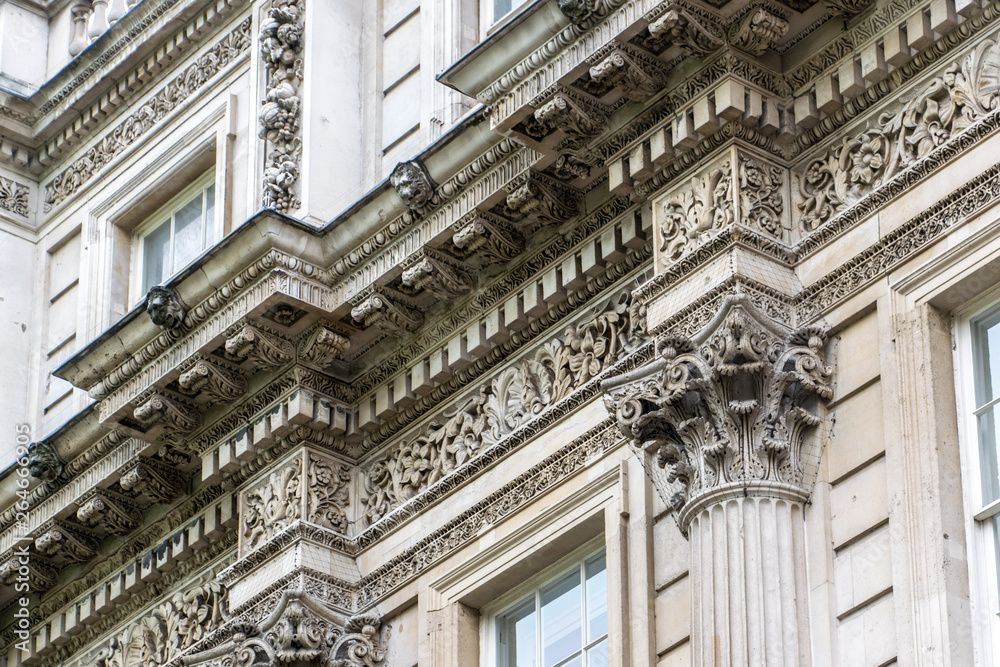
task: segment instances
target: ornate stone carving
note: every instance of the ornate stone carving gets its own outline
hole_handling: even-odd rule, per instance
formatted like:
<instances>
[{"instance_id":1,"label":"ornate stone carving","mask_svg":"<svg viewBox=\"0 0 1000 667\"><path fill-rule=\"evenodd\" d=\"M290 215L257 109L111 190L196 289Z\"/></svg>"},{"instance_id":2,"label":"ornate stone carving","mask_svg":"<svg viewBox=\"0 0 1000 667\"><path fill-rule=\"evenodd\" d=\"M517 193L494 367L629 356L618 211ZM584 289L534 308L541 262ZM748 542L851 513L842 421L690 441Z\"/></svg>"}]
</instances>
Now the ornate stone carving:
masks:
<instances>
[{"instance_id":1,"label":"ornate stone carving","mask_svg":"<svg viewBox=\"0 0 1000 667\"><path fill-rule=\"evenodd\" d=\"M52 588L57 583L58 571L51 564L49 560L36 552L32 553L26 545L12 547L10 551L11 557L0 563L0 584L12 587L19 581L24 582L25 578L32 592L44 592Z\"/></svg>"},{"instance_id":2,"label":"ornate stone carving","mask_svg":"<svg viewBox=\"0 0 1000 667\"><path fill-rule=\"evenodd\" d=\"M612 87L620 89L627 99L634 101L645 101L661 90L666 80L661 67L654 60L627 53L621 49L617 49L589 70L589 78L584 87L593 94L602 95Z\"/></svg>"},{"instance_id":3,"label":"ornate stone carving","mask_svg":"<svg viewBox=\"0 0 1000 667\"><path fill-rule=\"evenodd\" d=\"M643 312L626 293L606 306L595 319L567 329L562 339L552 341L534 355L503 371L471 397L445 412L441 420L434 420L416 436L403 442L363 471L362 477L367 495L365 515L370 524L375 522L467 462L595 377L618 359L622 352L638 345L645 333Z\"/></svg>"},{"instance_id":4,"label":"ornate stone carving","mask_svg":"<svg viewBox=\"0 0 1000 667\"><path fill-rule=\"evenodd\" d=\"M418 330L423 325L423 314L401 303L395 303L384 292L375 291L352 309L351 315L355 322L366 328L375 325L390 335L403 337Z\"/></svg>"},{"instance_id":5,"label":"ornate stone carving","mask_svg":"<svg viewBox=\"0 0 1000 667\"><path fill-rule=\"evenodd\" d=\"M64 464L58 452L53 445L45 441L29 443L28 452L28 470L30 475L47 483L56 481L62 473Z\"/></svg>"},{"instance_id":6,"label":"ornate stone carving","mask_svg":"<svg viewBox=\"0 0 1000 667\"><path fill-rule=\"evenodd\" d=\"M163 286L152 286L149 291L146 300L146 310L152 322L163 329L170 331L179 328L184 320L187 308L177 291L169 287Z\"/></svg>"},{"instance_id":7,"label":"ornate stone carving","mask_svg":"<svg viewBox=\"0 0 1000 667\"><path fill-rule=\"evenodd\" d=\"M159 503L167 503L172 501L184 491L185 486L184 481L176 471L147 457L139 456L123 465L119 486L125 491L134 495L145 494L151 501Z\"/></svg>"},{"instance_id":8,"label":"ornate stone carving","mask_svg":"<svg viewBox=\"0 0 1000 667\"><path fill-rule=\"evenodd\" d=\"M537 109L533 116L534 122L529 122L522 125L524 133L535 139L541 139L554 132L561 130L569 137L582 140L591 138L601 133L605 127L606 119L602 113L574 100L568 95L560 93Z\"/></svg>"},{"instance_id":9,"label":"ornate stone carving","mask_svg":"<svg viewBox=\"0 0 1000 667\"><path fill-rule=\"evenodd\" d=\"M259 36L262 59L265 65L267 78L266 93L259 112L260 136L269 146L263 177L263 206L287 212L297 209L301 204L296 191L302 147L299 135L301 120L301 101L298 89L303 79L303 64L300 56L303 46L303 0L273 0L267 16L262 22Z\"/></svg>"},{"instance_id":10,"label":"ornate stone carving","mask_svg":"<svg viewBox=\"0 0 1000 667\"><path fill-rule=\"evenodd\" d=\"M995 110L1000 92L996 74L1000 67L1000 48L994 40L987 40L961 61L952 65L921 89L905 98L903 107L896 112L883 114L876 123L858 134L846 137L824 155L810 162L798 177L800 199L797 203L801 223L806 230L815 229L885 183L898 173L913 166L976 121Z\"/></svg>"},{"instance_id":11,"label":"ornate stone carving","mask_svg":"<svg viewBox=\"0 0 1000 667\"><path fill-rule=\"evenodd\" d=\"M469 293L473 288L473 280L465 267L441 253L428 248L424 248L413 257L415 262L403 271L401 278L402 291L413 294L425 289L440 300L454 299Z\"/></svg>"},{"instance_id":12,"label":"ornate stone carving","mask_svg":"<svg viewBox=\"0 0 1000 667\"><path fill-rule=\"evenodd\" d=\"M153 393L150 397L136 407L133 412L135 419L150 433L149 429L160 425L168 433L186 434L192 432L201 425L201 415L194 407L160 393Z\"/></svg>"},{"instance_id":13,"label":"ornate stone carving","mask_svg":"<svg viewBox=\"0 0 1000 667\"><path fill-rule=\"evenodd\" d=\"M662 50L671 44L679 46L682 50L695 55L704 56L723 46L724 41L703 23L679 5L671 5L669 9L658 19L648 26L650 37L647 46L656 51Z\"/></svg>"},{"instance_id":14,"label":"ornate stone carving","mask_svg":"<svg viewBox=\"0 0 1000 667\"><path fill-rule=\"evenodd\" d=\"M317 525L344 533L348 531L348 517L346 511L349 500L349 485L351 474L350 467L334 460L310 454L308 455L306 472L307 478L306 488L307 494L307 520Z\"/></svg>"},{"instance_id":15,"label":"ornate stone carving","mask_svg":"<svg viewBox=\"0 0 1000 667\"><path fill-rule=\"evenodd\" d=\"M760 315L743 296L731 296L715 319L696 338L669 337L659 342L660 359L643 368L602 383L606 405L631 443L668 507L677 512L678 524L685 533L692 515L711 502L737 495L785 493L804 501L807 497L805 434L820 422L817 401L832 398L831 371L821 353L826 336L814 327L791 333Z\"/></svg>"},{"instance_id":16,"label":"ornate stone carving","mask_svg":"<svg viewBox=\"0 0 1000 667\"><path fill-rule=\"evenodd\" d=\"M275 333L253 324L245 324L233 335L226 339L225 352L227 358L238 362L251 361L258 370L275 371L289 363L294 359L295 351L291 342Z\"/></svg>"},{"instance_id":17,"label":"ornate stone carving","mask_svg":"<svg viewBox=\"0 0 1000 667\"><path fill-rule=\"evenodd\" d=\"M233 627L231 639L219 646L184 658L184 665L211 667L249 667L283 665L312 665L330 667L377 667L384 664L385 654L381 639L381 620L377 613L371 612L348 618L337 614L300 590L284 591L276 606L268 617L261 623L240 623Z\"/></svg>"},{"instance_id":18,"label":"ornate stone carving","mask_svg":"<svg viewBox=\"0 0 1000 667\"><path fill-rule=\"evenodd\" d=\"M624 0L557 0L558 7L572 22L578 25L587 24L605 16L617 7L623 4Z\"/></svg>"},{"instance_id":19,"label":"ornate stone carving","mask_svg":"<svg viewBox=\"0 0 1000 667\"><path fill-rule=\"evenodd\" d=\"M523 220L534 221L544 224L563 223L578 214L578 199L574 191L559 184L551 182L532 172L525 182L512 191L507 197L503 209L503 215L510 219L519 221Z\"/></svg>"},{"instance_id":20,"label":"ornate stone carving","mask_svg":"<svg viewBox=\"0 0 1000 667\"><path fill-rule=\"evenodd\" d=\"M272 472L255 486L243 494L241 501L242 512L240 532L240 553L244 554L256 549L296 521L302 518L302 481L299 458Z\"/></svg>"},{"instance_id":21,"label":"ornate stone carving","mask_svg":"<svg viewBox=\"0 0 1000 667\"><path fill-rule=\"evenodd\" d=\"M764 8L757 8L745 17L736 30L730 40L733 45L755 55L761 55L767 50L775 45L787 33L789 26L787 21Z\"/></svg>"},{"instance_id":22,"label":"ornate stone carving","mask_svg":"<svg viewBox=\"0 0 1000 667\"><path fill-rule=\"evenodd\" d=\"M559 156L551 168L551 172L555 177L565 181L570 181L577 178L589 179L591 172L591 165L588 163L570 154L564 154Z\"/></svg>"},{"instance_id":23,"label":"ornate stone carving","mask_svg":"<svg viewBox=\"0 0 1000 667\"><path fill-rule=\"evenodd\" d=\"M343 336L324 326L320 326L305 339L299 349L300 358L308 362L323 368L330 366L350 349L350 339Z\"/></svg>"},{"instance_id":24,"label":"ornate stone carving","mask_svg":"<svg viewBox=\"0 0 1000 667\"><path fill-rule=\"evenodd\" d=\"M86 526L99 526L105 528L109 534L118 535L124 535L135 529L141 521L142 515L141 509L135 502L128 498L108 489L95 488L77 500L78 508L76 515L79 522Z\"/></svg>"},{"instance_id":25,"label":"ornate stone carving","mask_svg":"<svg viewBox=\"0 0 1000 667\"><path fill-rule=\"evenodd\" d=\"M184 652L218 629L228 617L227 591L219 582L211 581L174 594L151 612L114 637L98 655L93 667L155 667L168 664L178 664L173 661Z\"/></svg>"},{"instance_id":26,"label":"ornate stone carving","mask_svg":"<svg viewBox=\"0 0 1000 667\"><path fill-rule=\"evenodd\" d=\"M459 228L451 239L457 255L463 257L475 257L483 264L503 263L511 260L523 251L525 242L523 236L504 221L494 216L477 212L473 215L472 220Z\"/></svg>"},{"instance_id":27,"label":"ornate stone carving","mask_svg":"<svg viewBox=\"0 0 1000 667\"><path fill-rule=\"evenodd\" d=\"M735 219L735 208L733 204L732 178L728 161L701 176L693 177L688 188L670 197L662 206L658 234L659 252L662 260L675 261L708 238L732 223Z\"/></svg>"},{"instance_id":28,"label":"ornate stone carving","mask_svg":"<svg viewBox=\"0 0 1000 667\"><path fill-rule=\"evenodd\" d=\"M787 241L785 228L783 224L784 206L784 181L783 172L780 168L758 160L741 153L738 162L739 212L740 221L750 227L763 232L779 240Z\"/></svg>"},{"instance_id":29,"label":"ornate stone carving","mask_svg":"<svg viewBox=\"0 0 1000 667\"><path fill-rule=\"evenodd\" d=\"M832 14L836 16L841 16L850 17L858 14L869 7L874 4L874 0L825 0L825 4L830 8Z\"/></svg>"},{"instance_id":30,"label":"ornate stone carving","mask_svg":"<svg viewBox=\"0 0 1000 667\"><path fill-rule=\"evenodd\" d=\"M200 359L191 368L180 375L178 379L178 387L181 392L190 396L201 396L207 398L210 403L230 403L246 393L248 386L248 380L237 371L225 368L219 363L205 359Z\"/></svg>"},{"instance_id":31,"label":"ornate stone carving","mask_svg":"<svg viewBox=\"0 0 1000 667\"><path fill-rule=\"evenodd\" d=\"M51 521L41 527L35 540L35 549L44 556L77 563L87 562L95 556L98 544L94 536L84 529L71 526L65 522L57 521Z\"/></svg>"},{"instance_id":32,"label":"ornate stone carving","mask_svg":"<svg viewBox=\"0 0 1000 667\"><path fill-rule=\"evenodd\" d=\"M94 146L46 185L44 208L46 212L76 192L116 157L123 152L179 105L189 98L249 48L252 42L251 32L251 20L249 16L231 32L132 113Z\"/></svg>"},{"instance_id":33,"label":"ornate stone carving","mask_svg":"<svg viewBox=\"0 0 1000 667\"><path fill-rule=\"evenodd\" d=\"M30 191L28 186L0 176L0 208L16 215L24 217L28 217L30 213L29 204L29 195Z\"/></svg>"},{"instance_id":34,"label":"ornate stone carving","mask_svg":"<svg viewBox=\"0 0 1000 667\"><path fill-rule=\"evenodd\" d=\"M436 186L422 163L416 160L398 163L393 170L390 176L390 183L410 210L417 210L423 207L431 200Z\"/></svg>"}]
</instances>

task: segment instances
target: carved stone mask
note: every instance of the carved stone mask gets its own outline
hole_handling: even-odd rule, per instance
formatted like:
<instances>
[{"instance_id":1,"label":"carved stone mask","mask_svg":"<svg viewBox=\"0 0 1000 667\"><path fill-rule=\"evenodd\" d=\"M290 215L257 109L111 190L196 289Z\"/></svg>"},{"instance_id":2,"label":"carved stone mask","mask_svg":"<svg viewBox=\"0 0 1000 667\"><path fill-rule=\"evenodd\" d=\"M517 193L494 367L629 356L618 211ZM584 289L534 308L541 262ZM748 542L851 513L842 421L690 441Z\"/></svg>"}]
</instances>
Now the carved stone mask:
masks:
<instances>
[{"instance_id":1,"label":"carved stone mask","mask_svg":"<svg viewBox=\"0 0 1000 667\"><path fill-rule=\"evenodd\" d=\"M28 469L31 476L46 482L51 482L58 478L63 469L63 463L58 453L52 446L45 442L30 443L28 450Z\"/></svg>"},{"instance_id":2,"label":"carved stone mask","mask_svg":"<svg viewBox=\"0 0 1000 667\"><path fill-rule=\"evenodd\" d=\"M176 328L183 322L186 312L185 306L175 290L164 286L153 286L148 293L146 303L146 309L153 323L162 328L169 330Z\"/></svg>"},{"instance_id":3,"label":"carved stone mask","mask_svg":"<svg viewBox=\"0 0 1000 667\"><path fill-rule=\"evenodd\" d=\"M390 176L390 183L396 190L403 202L411 209L418 209L427 203L433 195L434 185L424 167L416 161L398 163Z\"/></svg>"}]
</instances>

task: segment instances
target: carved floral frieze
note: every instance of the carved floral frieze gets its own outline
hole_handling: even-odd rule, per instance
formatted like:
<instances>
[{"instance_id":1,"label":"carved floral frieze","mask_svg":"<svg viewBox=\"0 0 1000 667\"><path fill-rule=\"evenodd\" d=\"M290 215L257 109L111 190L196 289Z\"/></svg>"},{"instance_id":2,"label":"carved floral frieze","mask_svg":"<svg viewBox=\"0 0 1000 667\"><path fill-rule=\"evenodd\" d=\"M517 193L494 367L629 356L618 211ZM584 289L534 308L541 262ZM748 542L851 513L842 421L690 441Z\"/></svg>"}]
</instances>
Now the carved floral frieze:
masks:
<instances>
[{"instance_id":1,"label":"carved floral frieze","mask_svg":"<svg viewBox=\"0 0 1000 667\"><path fill-rule=\"evenodd\" d=\"M674 511L684 533L694 512L728 493L784 493L799 500L808 499L807 465L818 463L819 447L806 448L806 434L821 422L818 403L832 398L831 373L822 352L827 337L818 327L790 332L763 315L744 297L730 296L708 327L693 338L675 335L658 341L659 359L643 368L604 382L605 403L645 466L665 504Z\"/></svg>"},{"instance_id":2,"label":"carved floral frieze","mask_svg":"<svg viewBox=\"0 0 1000 667\"><path fill-rule=\"evenodd\" d=\"M553 340L531 356L502 371L470 397L445 412L440 419L433 420L414 437L406 439L362 471L362 479L367 498L364 513L368 523L374 523L546 410L595 377L643 340L645 333L644 311L626 293L611 302L593 319L567 329L562 338Z\"/></svg>"},{"instance_id":3,"label":"carved floral frieze","mask_svg":"<svg viewBox=\"0 0 1000 667\"><path fill-rule=\"evenodd\" d=\"M995 111L1000 92L997 73L1000 69L1000 48L994 40L987 40L959 62L954 63L920 89L906 96L901 109L886 113L859 132L845 137L823 155L810 161L797 176L798 201L796 205L801 223L805 230L814 230L884 184L900 172L914 165L976 121Z\"/></svg>"},{"instance_id":4,"label":"carved floral frieze","mask_svg":"<svg viewBox=\"0 0 1000 667\"><path fill-rule=\"evenodd\" d=\"M16 215L27 218L30 214L29 201L30 190L28 186L0 176L0 209L5 210Z\"/></svg>"}]
</instances>

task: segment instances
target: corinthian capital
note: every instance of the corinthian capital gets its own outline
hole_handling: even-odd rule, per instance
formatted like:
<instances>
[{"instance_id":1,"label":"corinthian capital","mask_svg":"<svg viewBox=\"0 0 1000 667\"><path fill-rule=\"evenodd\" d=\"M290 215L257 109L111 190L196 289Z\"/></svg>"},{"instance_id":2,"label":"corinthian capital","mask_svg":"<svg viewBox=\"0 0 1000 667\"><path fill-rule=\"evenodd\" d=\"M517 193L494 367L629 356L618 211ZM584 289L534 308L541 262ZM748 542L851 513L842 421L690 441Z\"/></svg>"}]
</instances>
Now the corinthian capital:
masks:
<instances>
[{"instance_id":1,"label":"corinthian capital","mask_svg":"<svg viewBox=\"0 0 1000 667\"><path fill-rule=\"evenodd\" d=\"M821 422L817 404L832 397L831 370L821 355L826 336L817 327L791 332L763 317L743 297L733 296L703 332L693 339L674 337L660 341L660 358L647 366L602 384L606 405L640 457L665 503L676 512L679 525L685 533L692 518L702 509L727 497L754 495L806 500L810 494L806 463L818 463L818 452L804 446L806 433Z\"/></svg>"}]
</instances>

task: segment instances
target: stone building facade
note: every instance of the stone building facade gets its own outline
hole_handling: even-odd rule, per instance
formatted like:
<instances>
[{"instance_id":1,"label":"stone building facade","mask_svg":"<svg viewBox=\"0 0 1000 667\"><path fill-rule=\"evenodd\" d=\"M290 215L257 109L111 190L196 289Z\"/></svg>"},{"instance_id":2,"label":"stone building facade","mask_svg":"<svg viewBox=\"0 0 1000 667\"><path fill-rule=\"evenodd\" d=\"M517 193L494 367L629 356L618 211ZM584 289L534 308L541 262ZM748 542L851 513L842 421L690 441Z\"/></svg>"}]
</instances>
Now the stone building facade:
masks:
<instances>
[{"instance_id":1,"label":"stone building facade","mask_svg":"<svg viewBox=\"0 0 1000 667\"><path fill-rule=\"evenodd\" d=\"M0 0L0 342L9 357L0 402L9 450L0 479L0 657L8 667L321 666L332 667L790 665L1000 665L1000 481L994 421L1000 328L1000 1L977 0Z\"/></svg>"}]
</instances>

